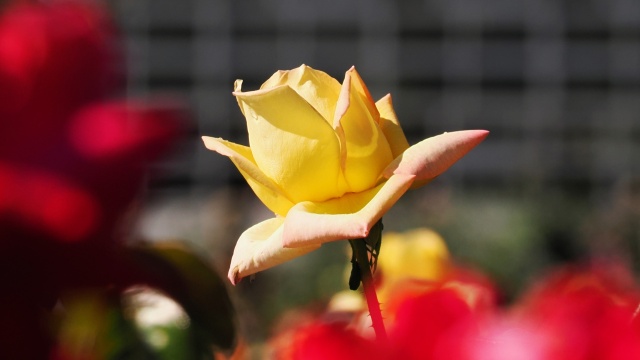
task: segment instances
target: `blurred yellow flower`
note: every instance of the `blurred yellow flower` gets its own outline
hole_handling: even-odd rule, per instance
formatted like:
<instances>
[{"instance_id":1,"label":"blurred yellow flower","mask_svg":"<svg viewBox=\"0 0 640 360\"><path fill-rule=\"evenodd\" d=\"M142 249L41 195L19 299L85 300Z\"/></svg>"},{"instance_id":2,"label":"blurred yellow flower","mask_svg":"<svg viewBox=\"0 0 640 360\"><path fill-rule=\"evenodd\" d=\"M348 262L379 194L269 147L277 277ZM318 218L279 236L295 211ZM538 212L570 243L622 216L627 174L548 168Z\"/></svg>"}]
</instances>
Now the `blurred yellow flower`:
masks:
<instances>
[{"instance_id":1,"label":"blurred yellow flower","mask_svg":"<svg viewBox=\"0 0 640 360\"><path fill-rule=\"evenodd\" d=\"M377 294L381 304L386 324L391 324L395 317L395 312L398 305L409 297L413 297L438 288L455 272L455 266L451 258L444 239L436 232L428 228L416 228L402 232L385 232L382 236L382 242L377 264L377 269L374 275ZM327 306L327 312L335 316L339 314L348 314L351 318L352 326L362 334L373 337L373 331L369 314L366 310L366 304L360 291L344 290L333 295ZM345 269L345 279L350 277L352 267L350 263Z\"/></svg>"},{"instance_id":2,"label":"blurred yellow flower","mask_svg":"<svg viewBox=\"0 0 640 360\"><path fill-rule=\"evenodd\" d=\"M252 227L243 233L237 243L231 263L229 278L234 284L241 278L310 252L325 242L366 237L370 229L409 188L423 185L443 172L484 139L488 132L481 130L452 132L430 138L410 147L398 122L389 95L375 102L354 67L347 71L342 84L325 73L303 65L295 69L277 72L256 91L242 92L242 80L236 81L234 94L247 122L250 147L229 142L219 138L203 137L205 145L210 149L230 158L260 199L277 216Z\"/></svg>"},{"instance_id":3,"label":"blurred yellow flower","mask_svg":"<svg viewBox=\"0 0 640 360\"><path fill-rule=\"evenodd\" d=\"M388 297L398 283L407 286L407 282L418 281L422 283L441 281L447 276L453 265L444 239L436 232L427 228L418 228L403 232L389 232L384 234L378 261L378 274L381 278L378 288L378 294L383 303Z\"/></svg>"},{"instance_id":4,"label":"blurred yellow flower","mask_svg":"<svg viewBox=\"0 0 640 360\"><path fill-rule=\"evenodd\" d=\"M490 280L478 271L458 265L450 255L444 239L436 232L427 228L417 228L403 232L389 232L384 234L378 261L378 270L375 274L379 299L383 306L387 322L392 323L397 307L410 298L416 297L427 292L445 289L451 289L474 310L491 308L495 303L497 294Z\"/></svg>"}]
</instances>

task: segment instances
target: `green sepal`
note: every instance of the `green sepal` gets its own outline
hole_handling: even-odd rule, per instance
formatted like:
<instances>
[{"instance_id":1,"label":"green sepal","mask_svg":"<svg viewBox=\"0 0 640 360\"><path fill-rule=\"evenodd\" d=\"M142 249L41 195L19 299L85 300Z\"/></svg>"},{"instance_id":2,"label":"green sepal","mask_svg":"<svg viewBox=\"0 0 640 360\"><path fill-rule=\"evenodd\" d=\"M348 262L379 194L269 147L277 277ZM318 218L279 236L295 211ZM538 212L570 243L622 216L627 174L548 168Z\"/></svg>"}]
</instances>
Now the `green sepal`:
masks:
<instances>
[{"instance_id":1,"label":"green sepal","mask_svg":"<svg viewBox=\"0 0 640 360\"><path fill-rule=\"evenodd\" d=\"M356 259L356 247L358 246L358 242L364 242L366 248L368 260L368 265L372 273L377 269L377 262L381 246L383 225L382 224L382 218L377 222L376 222L370 230L367 237L359 239L351 239L349 240L352 250L352 255L351 259L352 267L349 279L349 286L350 290L357 290L362 280L362 273Z\"/></svg>"}]
</instances>

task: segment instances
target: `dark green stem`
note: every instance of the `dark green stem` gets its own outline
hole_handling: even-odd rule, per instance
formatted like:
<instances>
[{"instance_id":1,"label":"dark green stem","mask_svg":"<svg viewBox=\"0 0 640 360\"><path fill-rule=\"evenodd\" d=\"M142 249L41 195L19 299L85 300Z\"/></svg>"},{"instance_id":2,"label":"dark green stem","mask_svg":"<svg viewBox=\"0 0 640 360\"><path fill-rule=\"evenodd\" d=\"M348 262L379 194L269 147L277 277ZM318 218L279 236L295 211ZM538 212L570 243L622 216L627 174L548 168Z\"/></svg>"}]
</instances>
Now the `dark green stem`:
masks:
<instances>
[{"instance_id":1,"label":"dark green stem","mask_svg":"<svg viewBox=\"0 0 640 360\"><path fill-rule=\"evenodd\" d=\"M381 313L380 306L374 284L372 272L372 268L375 268L375 263L377 260L377 252L381 239L381 231L382 225L379 221L371 230L368 237L363 239L356 239L350 240L354 253L354 255L359 271L366 301L371 318L373 328L378 341L386 341L387 337ZM374 251L370 260L367 245L368 243Z\"/></svg>"}]
</instances>

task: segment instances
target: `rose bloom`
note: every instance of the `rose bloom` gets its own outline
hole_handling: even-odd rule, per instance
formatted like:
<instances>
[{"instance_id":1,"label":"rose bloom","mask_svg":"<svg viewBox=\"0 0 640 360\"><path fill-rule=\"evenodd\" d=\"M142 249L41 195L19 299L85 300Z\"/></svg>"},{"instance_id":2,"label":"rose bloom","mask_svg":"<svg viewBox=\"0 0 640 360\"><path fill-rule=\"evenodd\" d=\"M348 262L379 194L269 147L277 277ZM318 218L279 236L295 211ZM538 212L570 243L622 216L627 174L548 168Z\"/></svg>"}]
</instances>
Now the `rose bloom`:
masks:
<instances>
[{"instance_id":1,"label":"rose bloom","mask_svg":"<svg viewBox=\"0 0 640 360\"><path fill-rule=\"evenodd\" d=\"M203 137L206 147L232 159L260 200L277 215L246 230L238 240L231 263L229 278L234 285L241 278L305 254L330 241L367 237L370 229L409 188L423 185L440 174L485 138L489 132L482 130L452 132L430 138L410 147L395 115L390 94L375 102L354 67L348 70L342 84L325 73L303 65L293 70L277 72L256 91L242 92L240 80L236 81L234 94L247 122L250 147L229 142L219 138Z\"/></svg>"},{"instance_id":2,"label":"rose bloom","mask_svg":"<svg viewBox=\"0 0 640 360\"><path fill-rule=\"evenodd\" d=\"M402 232L388 232L383 234L381 247L376 272L378 298L383 303L387 304L392 295L402 292L419 292L434 286L435 282L443 280L453 269L453 263L444 240L439 234L429 228L417 228Z\"/></svg>"}]
</instances>

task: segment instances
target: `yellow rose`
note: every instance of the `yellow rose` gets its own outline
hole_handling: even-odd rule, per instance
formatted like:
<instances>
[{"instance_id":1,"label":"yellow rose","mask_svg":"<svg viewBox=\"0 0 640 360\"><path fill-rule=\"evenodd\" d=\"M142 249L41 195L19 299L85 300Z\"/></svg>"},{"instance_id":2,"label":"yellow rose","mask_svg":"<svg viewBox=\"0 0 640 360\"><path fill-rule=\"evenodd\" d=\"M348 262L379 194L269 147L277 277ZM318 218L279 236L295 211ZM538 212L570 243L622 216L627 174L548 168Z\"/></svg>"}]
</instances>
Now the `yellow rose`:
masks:
<instances>
[{"instance_id":1,"label":"yellow rose","mask_svg":"<svg viewBox=\"0 0 640 360\"><path fill-rule=\"evenodd\" d=\"M377 290L381 303L387 303L392 295L400 289L406 292L417 289L424 291L428 284L443 280L452 269L452 262L444 239L436 232L427 228L417 228L402 233L390 232L383 235L380 253L378 260L377 275L381 277Z\"/></svg>"},{"instance_id":2,"label":"yellow rose","mask_svg":"<svg viewBox=\"0 0 640 360\"><path fill-rule=\"evenodd\" d=\"M239 239L232 258L229 278L234 284L241 278L310 252L325 242L366 237L370 229L410 187L423 185L440 174L485 138L488 132L483 130L451 132L430 138L410 147L394 113L389 94L375 103L354 67L347 71L342 84L325 73L303 65L290 71L278 71L256 91L241 92L242 80L236 81L234 94L247 122L250 147L229 142L219 138L203 137L205 145L210 149L230 158L260 199L277 216L247 229Z\"/></svg>"}]
</instances>

